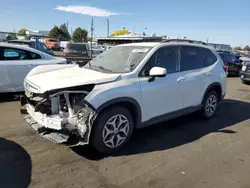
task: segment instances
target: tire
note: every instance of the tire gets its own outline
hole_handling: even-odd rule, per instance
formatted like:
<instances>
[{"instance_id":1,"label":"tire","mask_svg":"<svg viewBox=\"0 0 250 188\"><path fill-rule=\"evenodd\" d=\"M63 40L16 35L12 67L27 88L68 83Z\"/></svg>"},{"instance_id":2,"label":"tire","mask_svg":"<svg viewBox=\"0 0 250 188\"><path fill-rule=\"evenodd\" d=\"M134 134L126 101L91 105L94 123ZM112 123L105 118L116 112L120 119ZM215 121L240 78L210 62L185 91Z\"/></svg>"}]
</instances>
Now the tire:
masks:
<instances>
[{"instance_id":1,"label":"tire","mask_svg":"<svg viewBox=\"0 0 250 188\"><path fill-rule=\"evenodd\" d=\"M250 82L242 80L241 79L242 84L244 84L249 85L250 83Z\"/></svg>"},{"instance_id":2,"label":"tire","mask_svg":"<svg viewBox=\"0 0 250 188\"><path fill-rule=\"evenodd\" d=\"M202 104L201 114L203 118L208 119L212 118L216 113L217 107L218 107L219 99L217 92L214 90L212 90L208 92L205 97ZM211 103L210 106L209 105L208 107L209 103ZM214 104L213 106L211 105ZM215 102L212 102L213 101Z\"/></svg>"},{"instance_id":3,"label":"tire","mask_svg":"<svg viewBox=\"0 0 250 188\"><path fill-rule=\"evenodd\" d=\"M238 70L235 74L236 77L239 77L240 75L240 70L242 69L238 69Z\"/></svg>"},{"instance_id":4,"label":"tire","mask_svg":"<svg viewBox=\"0 0 250 188\"><path fill-rule=\"evenodd\" d=\"M126 109L122 107L112 107L108 109L102 113L97 118L92 131L91 141L91 145L100 152L103 153L112 153L117 151L124 147L124 146L129 140L132 134L134 127L133 119L131 113ZM118 124L120 120L125 121L125 122L119 125L120 124ZM119 139L123 139L121 140L119 142Z\"/></svg>"}]
</instances>

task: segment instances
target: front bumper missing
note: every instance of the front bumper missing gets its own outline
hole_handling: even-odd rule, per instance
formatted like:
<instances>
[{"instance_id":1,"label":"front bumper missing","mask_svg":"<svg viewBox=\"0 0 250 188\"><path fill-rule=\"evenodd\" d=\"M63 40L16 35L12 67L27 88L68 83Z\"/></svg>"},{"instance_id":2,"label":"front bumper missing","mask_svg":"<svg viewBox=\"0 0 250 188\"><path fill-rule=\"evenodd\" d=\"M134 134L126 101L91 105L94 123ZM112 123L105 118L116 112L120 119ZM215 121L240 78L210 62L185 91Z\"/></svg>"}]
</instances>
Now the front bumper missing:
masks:
<instances>
[{"instance_id":1,"label":"front bumper missing","mask_svg":"<svg viewBox=\"0 0 250 188\"><path fill-rule=\"evenodd\" d=\"M41 125L36 122L30 115L26 115L24 118L31 127L35 130L42 136L47 139L58 144L66 144L68 143L69 135L63 134L64 133L55 132L51 132L51 130L47 129Z\"/></svg>"},{"instance_id":2,"label":"front bumper missing","mask_svg":"<svg viewBox=\"0 0 250 188\"><path fill-rule=\"evenodd\" d=\"M70 147L81 145L85 145L89 143L89 139L93 123L96 117L96 112L87 106L81 110L81 117L77 121L77 125L73 125L74 129L68 129L68 119L61 118L57 115L52 116L48 116L39 112L35 112L35 108L27 102L21 101L21 105L23 105L21 108L21 114L28 114L24 118L29 125L39 134L43 137L55 143L60 144L64 144ZM72 128L72 124L71 127Z\"/></svg>"}]
</instances>

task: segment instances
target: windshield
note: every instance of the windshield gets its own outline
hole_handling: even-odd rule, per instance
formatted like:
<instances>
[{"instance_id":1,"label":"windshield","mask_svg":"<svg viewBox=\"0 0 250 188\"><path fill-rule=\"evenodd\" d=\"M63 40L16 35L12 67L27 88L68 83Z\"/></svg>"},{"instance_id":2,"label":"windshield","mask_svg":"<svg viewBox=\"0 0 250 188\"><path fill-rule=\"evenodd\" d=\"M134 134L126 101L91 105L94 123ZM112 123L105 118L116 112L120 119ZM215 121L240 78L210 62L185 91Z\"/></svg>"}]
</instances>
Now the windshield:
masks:
<instances>
[{"instance_id":1,"label":"windshield","mask_svg":"<svg viewBox=\"0 0 250 188\"><path fill-rule=\"evenodd\" d=\"M97 69L101 71L105 71L115 73L122 73L129 72L136 68L137 66L141 61L148 53L152 48L151 47L139 46L118 46L111 48L111 49L104 52L93 59L87 64L86 63L85 67L93 69Z\"/></svg>"}]
</instances>

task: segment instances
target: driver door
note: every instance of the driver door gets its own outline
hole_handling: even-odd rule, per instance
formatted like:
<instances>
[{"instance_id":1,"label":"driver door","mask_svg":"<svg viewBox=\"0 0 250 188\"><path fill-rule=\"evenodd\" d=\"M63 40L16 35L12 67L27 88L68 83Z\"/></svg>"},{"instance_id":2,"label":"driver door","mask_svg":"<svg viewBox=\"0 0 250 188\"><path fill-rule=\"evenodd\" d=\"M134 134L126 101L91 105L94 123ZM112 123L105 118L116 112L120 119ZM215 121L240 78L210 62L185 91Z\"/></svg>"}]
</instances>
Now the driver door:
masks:
<instances>
[{"instance_id":1,"label":"driver door","mask_svg":"<svg viewBox=\"0 0 250 188\"><path fill-rule=\"evenodd\" d=\"M142 71L140 75L141 94L142 114L142 122L152 120L155 122L165 120L173 118L173 116L177 116L181 115L181 110L183 107L183 101L181 97L181 85L182 73L178 70L180 70L180 50L178 46L169 46L167 47L163 47L157 50L153 56L149 60ZM167 75L164 77L155 78L153 82L149 82L149 72L152 67L161 67L167 69Z\"/></svg>"}]
</instances>

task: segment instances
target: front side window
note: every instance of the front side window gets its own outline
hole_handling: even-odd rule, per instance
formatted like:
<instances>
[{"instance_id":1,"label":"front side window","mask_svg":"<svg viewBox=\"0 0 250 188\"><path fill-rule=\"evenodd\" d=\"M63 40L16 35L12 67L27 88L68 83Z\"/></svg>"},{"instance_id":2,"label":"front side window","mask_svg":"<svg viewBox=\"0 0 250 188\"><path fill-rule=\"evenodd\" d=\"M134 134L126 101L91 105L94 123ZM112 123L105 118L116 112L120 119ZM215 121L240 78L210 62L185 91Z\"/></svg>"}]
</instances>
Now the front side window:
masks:
<instances>
[{"instance_id":1,"label":"front side window","mask_svg":"<svg viewBox=\"0 0 250 188\"><path fill-rule=\"evenodd\" d=\"M179 63L179 48L174 46L170 46L172 47L163 47L157 50L151 57L145 66L141 73L141 76L149 76L149 72L151 68L156 67L161 67L166 69L167 70L167 74L178 72L180 68Z\"/></svg>"},{"instance_id":2,"label":"front side window","mask_svg":"<svg viewBox=\"0 0 250 188\"><path fill-rule=\"evenodd\" d=\"M97 71L111 73L123 73L130 72L135 69L138 65L143 59L150 51L153 47L141 46L116 46L104 52L97 56L84 66L86 68L92 69Z\"/></svg>"},{"instance_id":3,"label":"front side window","mask_svg":"<svg viewBox=\"0 0 250 188\"><path fill-rule=\"evenodd\" d=\"M23 50L11 48L3 48L3 54L4 60L25 60L30 59L30 55L29 52Z\"/></svg>"},{"instance_id":4,"label":"front side window","mask_svg":"<svg viewBox=\"0 0 250 188\"><path fill-rule=\"evenodd\" d=\"M24 50L12 48L2 48L0 51L2 51L1 60L28 60L37 59L41 59L41 56L35 53L26 51Z\"/></svg>"},{"instance_id":5,"label":"front side window","mask_svg":"<svg viewBox=\"0 0 250 188\"><path fill-rule=\"evenodd\" d=\"M201 48L197 47L189 46L184 46L182 47L181 56L181 67L180 65L181 71L195 70L194 69L204 68L205 62L202 52Z\"/></svg>"}]
</instances>

